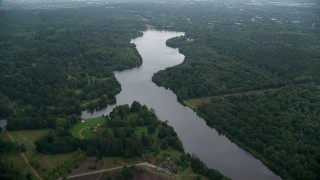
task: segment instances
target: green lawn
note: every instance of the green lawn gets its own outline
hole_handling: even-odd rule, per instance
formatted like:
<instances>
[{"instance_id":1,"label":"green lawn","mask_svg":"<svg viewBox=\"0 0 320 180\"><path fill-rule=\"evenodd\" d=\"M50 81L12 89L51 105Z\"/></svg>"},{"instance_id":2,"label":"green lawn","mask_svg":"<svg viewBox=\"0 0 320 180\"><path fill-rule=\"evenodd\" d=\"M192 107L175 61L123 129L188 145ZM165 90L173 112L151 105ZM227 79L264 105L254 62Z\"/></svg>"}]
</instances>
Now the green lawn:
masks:
<instances>
[{"instance_id":1,"label":"green lawn","mask_svg":"<svg viewBox=\"0 0 320 180\"><path fill-rule=\"evenodd\" d=\"M104 117L96 117L98 118L94 118L85 120L86 121L82 123L78 123L72 126L69 131L70 131L73 136L79 138L83 138L80 136L80 132L82 136L86 138L90 138L95 136L95 133L92 133L90 129L93 126L99 123L100 124L102 125L106 123L106 121Z\"/></svg>"}]
</instances>

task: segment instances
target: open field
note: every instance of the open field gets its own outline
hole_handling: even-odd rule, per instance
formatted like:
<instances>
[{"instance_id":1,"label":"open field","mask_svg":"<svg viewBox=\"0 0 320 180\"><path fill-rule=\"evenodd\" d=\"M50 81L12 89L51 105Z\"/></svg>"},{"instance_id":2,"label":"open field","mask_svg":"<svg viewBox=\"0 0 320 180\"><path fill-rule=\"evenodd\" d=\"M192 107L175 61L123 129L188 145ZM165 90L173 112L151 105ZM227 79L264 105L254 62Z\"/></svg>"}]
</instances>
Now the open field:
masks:
<instances>
[{"instance_id":1,"label":"open field","mask_svg":"<svg viewBox=\"0 0 320 180\"><path fill-rule=\"evenodd\" d=\"M36 148L34 144L35 141L46 134L51 130L49 129L42 129L38 130L25 130L13 131L9 132L13 138L15 142L19 143L20 144L24 144L26 147L27 151L25 155L28 160L30 164L34 164L35 170L43 177L47 175L47 173L56 167L60 165L71 158L74 153L62 154L52 155L48 155L40 154L36 152ZM23 172L31 172L31 168L24 161L21 156L19 156L17 152L17 154L8 154L2 158L12 162L22 169ZM10 140L10 139L7 134L3 138L6 140Z\"/></svg>"},{"instance_id":2,"label":"open field","mask_svg":"<svg viewBox=\"0 0 320 180\"><path fill-rule=\"evenodd\" d=\"M27 151L26 156L30 164L37 164L33 167L38 173L41 177L45 177L55 168L59 166L65 162L71 159L77 152L67 154L47 155L37 153L34 143L36 140L48 133L52 129L43 129L39 130L28 130L14 131L10 132L10 133L14 140L16 142L25 144ZM121 167L128 165L136 164L141 162L141 158L132 158L110 157L105 157L100 160L90 160L93 158L87 158L78 168L73 171L73 175L89 172L101 169L107 169ZM169 175L165 173L152 169L149 167L138 167L143 169L143 173L135 173L134 179L146 178L161 179L195 179L199 175L194 174L190 168L184 170L181 174L177 175ZM23 172L27 173L32 171L30 167L25 162L18 154L8 154L4 159L12 162L21 168ZM120 169L114 170L114 171L80 177L73 179L83 179L88 178L101 179L112 176L117 175ZM161 150L159 156L165 156L165 154L171 154L175 158L179 157L182 153L175 150L170 147L169 149L165 151ZM147 133L147 127L142 127L135 133L141 133L143 132ZM105 118L95 118L93 122L100 122ZM3 138L10 141L10 137L6 134ZM94 166L95 169L90 169L89 166ZM86 124L88 125L93 123L91 122ZM76 128L83 128L84 126Z\"/></svg>"},{"instance_id":3,"label":"open field","mask_svg":"<svg viewBox=\"0 0 320 180\"><path fill-rule=\"evenodd\" d=\"M32 152L35 151L35 147L34 142L41 137L47 134L51 129L42 129L38 130L26 130L12 131L10 132L15 141L19 143L23 143L26 147L28 151Z\"/></svg>"},{"instance_id":4,"label":"open field","mask_svg":"<svg viewBox=\"0 0 320 180\"><path fill-rule=\"evenodd\" d=\"M98 118L94 118L85 120L86 121L82 123L78 123L72 126L69 131L70 131L73 136L79 138L90 138L95 136L95 134L91 132L90 128L94 125L98 124L105 124L105 120L106 121L104 117L96 117ZM80 136L81 134L82 136L82 137Z\"/></svg>"}]
</instances>

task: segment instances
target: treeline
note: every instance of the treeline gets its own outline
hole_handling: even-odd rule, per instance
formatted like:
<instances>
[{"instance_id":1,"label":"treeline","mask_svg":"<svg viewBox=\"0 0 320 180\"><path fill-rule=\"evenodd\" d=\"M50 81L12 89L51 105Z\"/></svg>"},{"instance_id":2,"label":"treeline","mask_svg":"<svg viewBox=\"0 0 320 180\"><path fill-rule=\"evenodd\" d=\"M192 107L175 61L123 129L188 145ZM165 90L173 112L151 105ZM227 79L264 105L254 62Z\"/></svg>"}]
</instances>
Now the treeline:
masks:
<instances>
[{"instance_id":1,"label":"treeline","mask_svg":"<svg viewBox=\"0 0 320 180\"><path fill-rule=\"evenodd\" d=\"M15 142L3 141L1 138L0 140L0 154L9 153L25 152L26 150L26 149L25 145L21 144L13 143Z\"/></svg>"},{"instance_id":2,"label":"treeline","mask_svg":"<svg viewBox=\"0 0 320 180\"><path fill-rule=\"evenodd\" d=\"M51 132L43 137L42 137L36 141L35 140L36 150L39 152L45 154L61 154L73 152L79 148L84 148L85 144L79 139L78 138L74 138L69 131L63 130L56 130L52 132Z\"/></svg>"},{"instance_id":3,"label":"treeline","mask_svg":"<svg viewBox=\"0 0 320 180\"><path fill-rule=\"evenodd\" d=\"M214 98L209 103L201 105L197 108L198 114L205 119L208 125L215 128L219 131L238 143L258 157L273 170L286 179L316 179L320 177L319 168L320 170L320 130L319 120L320 114L320 96L319 89L302 86L298 87L287 87L267 92L244 95L230 96L223 98Z\"/></svg>"},{"instance_id":4,"label":"treeline","mask_svg":"<svg viewBox=\"0 0 320 180\"><path fill-rule=\"evenodd\" d=\"M23 174L20 169L19 169L12 164L5 161L1 159L0 160L0 179L7 180L14 179L25 180L29 180L33 179L31 174Z\"/></svg>"},{"instance_id":5,"label":"treeline","mask_svg":"<svg viewBox=\"0 0 320 180\"><path fill-rule=\"evenodd\" d=\"M84 109L91 109L100 108L115 102L115 95L120 92L121 88L114 76L113 71L126 69L140 65L142 60L134 45L129 43L131 39L140 35L139 31L145 28L138 14L111 10L106 11L102 8L82 8L77 10L58 9L49 11L43 10L13 10L9 11L1 10L0 31L0 92L1 96L0 117L9 117L8 129L21 129L52 128L56 118L61 117L77 116ZM3 95L16 105L16 113L12 114L12 110L8 103L3 103Z\"/></svg>"},{"instance_id":6,"label":"treeline","mask_svg":"<svg viewBox=\"0 0 320 180\"><path fill-rule=\"evenodd\" d=\"M190 156L189 159L189 160L191 163L191 167L192 171L198 174L200 174L207 177L208 179L213 180L225 180L230 179L224 176L218 171L217 170L208 168L200 159L194 156Z\"/></svg>"}]
</instances>

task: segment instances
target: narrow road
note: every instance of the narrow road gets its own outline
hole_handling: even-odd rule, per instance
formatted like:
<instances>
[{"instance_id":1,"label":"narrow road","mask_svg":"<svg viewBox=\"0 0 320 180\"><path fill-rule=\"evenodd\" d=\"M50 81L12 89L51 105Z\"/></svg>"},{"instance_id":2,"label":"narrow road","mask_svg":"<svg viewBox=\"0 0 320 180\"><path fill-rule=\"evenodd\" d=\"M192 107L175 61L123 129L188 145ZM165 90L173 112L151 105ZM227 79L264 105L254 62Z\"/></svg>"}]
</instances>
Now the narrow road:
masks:
<instances>
[{"instance_id":1,"label":"narrow road","mask_svg":"<svg viewBox=\"0 0 320 180\"><path fill-rule=\"evenodd\" d=\"M33 173L37 178L41 180L43 179L37 172L30 164L25 154L25 153L22 152L20 153L19 154L27 165L28 165ZM9 132L5 130L5 131L12 142L15 142L13 137L12 136Z\"/></svg>"},{"instance_id":2,"label":"narrow road","mask_svg":"<svg viewBox=\"0 0 320 180\"><path fill-rule=\"evenodd\" d=\"M119 169L121 169L124 167L122 166L119 167L111 168L99 170L91 172L79 174L66 177L68 179L84 176L100 173L111 171ZM153 168L158 168L165 171L168 171L164 169L155 165L147 163L148 162L142 162L144 163L139 163L131 165L127 165L127 167L136 166L145 166Z\"/></svg>"},{"instance_id":3,"label":"narrow road","mask_svg":"<svg viewBox=\"0 0 320 180\"><path fill-rule=\"evenodd\" d=\"M86 128L82 128L79 132L80 133L78 133L81 139L85 139L84 138L81 133L82 133L83 130L90 128L91 127L84 127Z\"/></svg>"},{"instance_id":4,"label":"narrow road","mask_svg":"<svg viewBox=\"0 0 320 180\"><path fill-rule=\"evenodd\" d=\"M13 111L15 114L17 112L12 102L9 98L5 96L5 98L9 104L10 107Z\"/></svg>"}]
</instances>

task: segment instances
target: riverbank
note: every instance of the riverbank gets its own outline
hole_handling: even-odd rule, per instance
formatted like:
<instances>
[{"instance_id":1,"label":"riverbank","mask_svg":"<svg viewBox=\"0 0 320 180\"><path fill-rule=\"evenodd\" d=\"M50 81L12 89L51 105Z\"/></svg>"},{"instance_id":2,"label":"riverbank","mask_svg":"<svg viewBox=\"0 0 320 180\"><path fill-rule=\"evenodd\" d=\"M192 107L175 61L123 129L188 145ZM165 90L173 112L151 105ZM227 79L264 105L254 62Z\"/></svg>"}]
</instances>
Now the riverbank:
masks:
<instances>
[{"instance_id":1,"label":"riverbank","mask_svg":"<svg viewBox=\"0 0 320 180\"><path fill-rule=\"evenodd\" d=\"M227 176L236 179L279 179L273 173L264 166L261 162L219 133L206 125L204 120L200 118L191 110L181 105L177 100L177 96L171 91L156 85L152 82L152 76L158 71L180 64L184 61L184 56L180 54L178 49L166 46L166 41L171 38L183 35L184 33L165 31L150 30L143 32L143 36L132 40L143 60L143 64L139 67L119 72L115 72L115 76L121 85L122 91L116 96L117 104L109 107L100 111L96 111L92 113L85 112L81 113L83 118L90 118L108 114L112 110L114 106L124 104L130 104L134 101L138 101L154 109L161 120L167 120L177 133L183 144L186 152L194 154L200 158L207 166L218 170Z\"/></svg>"}]
</instances>

